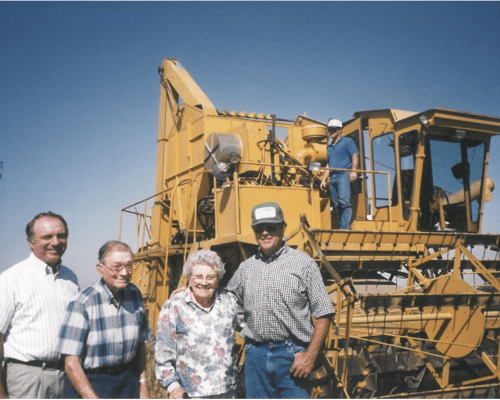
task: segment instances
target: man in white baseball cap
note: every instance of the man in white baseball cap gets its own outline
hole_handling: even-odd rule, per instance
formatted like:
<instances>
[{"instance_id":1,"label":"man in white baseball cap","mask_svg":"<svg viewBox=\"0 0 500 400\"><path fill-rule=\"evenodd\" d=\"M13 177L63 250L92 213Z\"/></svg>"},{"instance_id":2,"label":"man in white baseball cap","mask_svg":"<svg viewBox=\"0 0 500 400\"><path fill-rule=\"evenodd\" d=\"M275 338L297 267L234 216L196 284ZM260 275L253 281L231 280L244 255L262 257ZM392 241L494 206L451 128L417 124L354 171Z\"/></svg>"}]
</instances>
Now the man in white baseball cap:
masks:
<instances>
[{"instance_id":1,"label":"man in white baseball cap","mask_svg":"<svg viewBox=\"0 0 500 400\"><path fill-rule=\"evenodd\" d=\"M330 177L329 183L332 203L340 223L340 229L345 230L350 228L352 216L352 210L350 198L351 194L350 181L357 179L357 172L348 170L357 170L359 166L359 152L354 141L350 138L342 136L342 122L337 119L330 119L328 123L328 133L331 139L327 147L328 163L329 168L340 169L338 170L325 170L320 187L324 189L326 185L326 178Z\"/></svg>"},{"instance_id":2,"label":"man in white baseball cap","mask_svg":"<svg viewBox=\"0 0 500 400\"><path fill-rule=\"evenodd\" d=\"M235 294L244 310L245 325L240 334L245 340L245 381L246 399L291 399L310 398L310 382L309 377L329 329L334 310L316 262L306 254L289 246L284 237L286 225L282 209L277 203L269 202L252 207L252 227L260 250L241 264L227 285L227 289Z\"/></svg>"}]
</instances>

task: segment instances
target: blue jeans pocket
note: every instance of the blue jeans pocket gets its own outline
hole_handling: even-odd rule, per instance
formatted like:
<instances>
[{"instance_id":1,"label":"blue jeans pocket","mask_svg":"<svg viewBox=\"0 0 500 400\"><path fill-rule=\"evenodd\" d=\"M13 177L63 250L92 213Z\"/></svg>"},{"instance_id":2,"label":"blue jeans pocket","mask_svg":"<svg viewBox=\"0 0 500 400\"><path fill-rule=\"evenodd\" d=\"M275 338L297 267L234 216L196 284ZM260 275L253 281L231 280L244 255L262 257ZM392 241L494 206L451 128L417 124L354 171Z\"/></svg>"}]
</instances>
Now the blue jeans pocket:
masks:
<instances>
[{"instance_id":1,"label":"blue jeans pocket","mask_svg":"<svg viewBox=\"0 0 500 400\"><path fill-rule=\"evenodd\" d=\"M253 347L251 343L245 343L244 348L246 354L248 354L251 350Z\"/></svg>"}]
</instances>

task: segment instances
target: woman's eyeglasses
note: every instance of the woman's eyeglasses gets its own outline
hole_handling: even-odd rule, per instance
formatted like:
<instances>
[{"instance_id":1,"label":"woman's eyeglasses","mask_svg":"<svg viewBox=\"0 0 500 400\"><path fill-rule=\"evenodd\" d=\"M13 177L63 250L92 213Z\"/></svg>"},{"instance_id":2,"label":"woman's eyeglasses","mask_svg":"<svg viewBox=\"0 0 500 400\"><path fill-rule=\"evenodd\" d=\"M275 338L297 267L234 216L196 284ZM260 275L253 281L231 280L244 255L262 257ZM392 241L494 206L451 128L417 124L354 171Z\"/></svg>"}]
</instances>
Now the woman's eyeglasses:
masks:
<instances>
[{"instance_id":1,"label":"woman's eyeglasses","mask_svg":"<svg viewBox=\"0 0 500 400\"><path fill-rule=\"evenodd\" d=\"M215 283L217 279L217 276L215 275L201 276L203 275L194 275L193 278L195 283L202 283L206 280L207 283Z\"/></svg>"}]
</instances>

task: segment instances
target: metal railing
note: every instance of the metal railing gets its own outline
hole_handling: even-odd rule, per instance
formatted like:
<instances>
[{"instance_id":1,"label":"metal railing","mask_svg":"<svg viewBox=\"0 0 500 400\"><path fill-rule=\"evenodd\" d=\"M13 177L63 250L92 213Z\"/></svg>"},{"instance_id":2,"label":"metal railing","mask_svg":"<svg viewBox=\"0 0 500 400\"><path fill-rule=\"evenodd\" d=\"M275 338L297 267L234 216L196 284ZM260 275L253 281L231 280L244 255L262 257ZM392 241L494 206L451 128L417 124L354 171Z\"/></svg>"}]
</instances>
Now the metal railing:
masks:
<instances>
[{"instance_id":1,"label":"metal railing","mask_svg":"<svg viewBox=\"0 0 500 400\"><path fill-rule=\"evenodd\" d=\"M145 247L146 243L154 239L151 234L150 225L152 216L148 212L148 201L155 198L165 207L170 209L168 221L168 232L172 231L174 220L173 210L175 210L175 202L180 200L176 199L176 194L179 188L188 184L188 201L183 203L178 204L180 211L177 216L186 227L186 234L185 243L187 252L188 237L191 235L193 239L192 243L197 243L197 226L198 210L196 205L193 210L189 209L190 205L193 201L193 194L198 199L198 192L200 185L195 183L204 174L213 172L210 170L204 170L195 174L194 178L188 179L184 179L176 183L173 187L163 190L121 209L118 240L122 239L123 219L125 213L136 215L136 238L137 252L140 253ZM325 170L334 171L340 171L362 173L363 179L367 179L365 174L374 174L387 175L388 216L389 230L392 231L391 186L390 173L383 171L356 170L335 168L322 168L312 171L306 166L288 166L285 168L294 168L310 175L313 179L310 180L310 191L314 190L314 180L320 180ZM279 164L264 163L256 162L241 162L240 165L248 165L262 167L275 167L277 172L284 167ZM241 184L240 175L236 170L233 175L233 179L235 190L235 197L237 204L239 203L239 188ZM375 210L375 197L367 195L368 205L371 210ZM166 194L170 200L170 204L163 203L158 197ZM238 206L236 208L236 217L239 222L240 211ZM183 214L182 209L185 204L189 208ZM237 225L237 233L241 233L241 228L239 223ZM182 221L183 215L186 215L186 220ZM317 175L313 172L320 172L321 175ZM142 212L137 209L143 207ZM366 220L371 220L367 215ZM168 241L167 248L170 244L170 241ZM214 177L214 187L216 186Z\"/></svg>"}]
</instances>

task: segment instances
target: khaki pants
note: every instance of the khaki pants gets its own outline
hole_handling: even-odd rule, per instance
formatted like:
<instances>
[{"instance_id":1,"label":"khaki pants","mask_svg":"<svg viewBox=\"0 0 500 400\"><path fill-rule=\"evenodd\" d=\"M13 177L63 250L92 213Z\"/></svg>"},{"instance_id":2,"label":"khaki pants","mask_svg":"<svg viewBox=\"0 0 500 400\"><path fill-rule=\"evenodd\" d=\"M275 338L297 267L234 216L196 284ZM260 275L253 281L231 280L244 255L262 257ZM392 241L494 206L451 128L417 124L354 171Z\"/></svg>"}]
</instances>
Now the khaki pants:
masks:
<instances>
[{"instance_id":1,"label":"khaki pants","mask_svg":"<svg viewBox=\"0 0 500 400\"><path fill-rule=\"evenodd\" d=\"M63 398L64 394L64 382L65 372L57 369L46 369L39 367L9 362L4 365L6 371L6 375L5 379L9 398L44 398L48 399L57 398Z\"/></svg>"}]
</instances>

